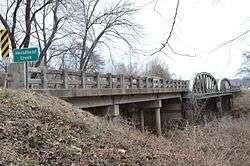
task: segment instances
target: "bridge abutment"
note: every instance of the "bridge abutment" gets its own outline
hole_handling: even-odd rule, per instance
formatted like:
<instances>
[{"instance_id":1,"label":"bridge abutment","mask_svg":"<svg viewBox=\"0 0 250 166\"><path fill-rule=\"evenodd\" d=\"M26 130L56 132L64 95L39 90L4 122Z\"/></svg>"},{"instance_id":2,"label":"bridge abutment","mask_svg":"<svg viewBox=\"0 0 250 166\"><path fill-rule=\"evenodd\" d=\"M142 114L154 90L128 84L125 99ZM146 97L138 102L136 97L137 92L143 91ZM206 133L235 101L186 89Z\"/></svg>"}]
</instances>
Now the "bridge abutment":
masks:
<instances>
[{"instance_id":1,"label":"bridge abutment","mask_svg":"<svg viewBox=\"0 0 250 166\"><path fill-rule=\"evenodd\" d=\"M10 79L8 81L8 88L12 89L16 89L25 88L27 83L26 78L26 69L24 64L22 63L16 63L14 64L10 64L8 67L8 76Z\"/></svg>"}]
</instances>

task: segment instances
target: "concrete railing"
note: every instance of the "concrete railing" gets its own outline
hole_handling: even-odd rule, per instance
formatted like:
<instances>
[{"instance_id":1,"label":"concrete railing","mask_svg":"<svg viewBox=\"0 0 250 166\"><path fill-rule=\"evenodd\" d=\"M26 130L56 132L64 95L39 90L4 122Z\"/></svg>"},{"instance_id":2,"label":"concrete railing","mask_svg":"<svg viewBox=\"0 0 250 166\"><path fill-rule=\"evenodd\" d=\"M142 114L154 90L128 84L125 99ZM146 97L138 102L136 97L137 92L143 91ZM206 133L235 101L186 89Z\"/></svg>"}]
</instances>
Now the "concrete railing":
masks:
<instances>
[{"instance_id":1,"label":"concrete railing","mask_svg":"<svg viewBox=\"0 0 250 166\"><path fill-rule=\"evenodd\" d=\"M109 73L105 74L97 73L87 73L79 71L71 71L66 69L62 70L52 70L45 68L38 68L28 67L28 88L33 89L62 89L91 88L114 88L112 89L121 88L125 89L146 88L167 88L179 90L182 89L187 92L189 88L189 81L177 80L166 80L162 78L156 77L145 77L129 75L116 75Z\"/></svg>"}]
</instances>

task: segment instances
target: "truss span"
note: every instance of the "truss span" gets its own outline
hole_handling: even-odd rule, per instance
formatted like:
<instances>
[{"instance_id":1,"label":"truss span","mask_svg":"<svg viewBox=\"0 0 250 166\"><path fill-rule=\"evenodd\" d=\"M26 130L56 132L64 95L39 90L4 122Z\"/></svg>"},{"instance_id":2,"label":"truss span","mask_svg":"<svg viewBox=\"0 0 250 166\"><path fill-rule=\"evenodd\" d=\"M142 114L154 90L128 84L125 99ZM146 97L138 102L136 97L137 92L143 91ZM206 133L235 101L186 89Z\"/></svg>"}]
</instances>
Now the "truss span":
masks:
<instances>
[{"instance_id":1,"label":"truss span","mask_svg":"<svg viewBox=\"0 0 250 166\"><path fill-rule=\"evenodd\" d=\"M230 80L226 78L223 78L220 83L220 90L221 92L230 91L232 86Z\"/></svg>"},{"instance_id":2,"label":"truss span","mask_svg":"<svg viewBox=\"0 0 250 166\"><path fill-rule=\"evenodd\" d=\"M211 93L218 92L218 85L216 80L210 73L202 72L200 73L198 73L194 79L193 87L192 91L195 93L202 93L200 94Z\"/></svg>"}]
</instances>

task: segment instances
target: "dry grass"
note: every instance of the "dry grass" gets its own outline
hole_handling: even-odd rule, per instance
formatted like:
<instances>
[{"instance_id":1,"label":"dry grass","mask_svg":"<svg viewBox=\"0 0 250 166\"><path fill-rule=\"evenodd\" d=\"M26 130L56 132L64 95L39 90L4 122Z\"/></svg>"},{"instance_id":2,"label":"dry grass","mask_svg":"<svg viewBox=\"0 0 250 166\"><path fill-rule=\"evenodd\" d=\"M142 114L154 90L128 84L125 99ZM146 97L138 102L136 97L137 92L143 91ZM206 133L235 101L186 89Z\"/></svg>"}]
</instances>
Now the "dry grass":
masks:
<instances>
[{"instance_id":1,"label":"dry grass","mask_svg":"<svg viewBox=\"0 0 250 166\"><path fill-rule=\"evenodd\" d=\"M243 90L234 100L234 112L237 113L249 113L250 109L250 90Z\"/></svg>"},{"instance_id":2,"label":"dry grass","mask_svg":"<svg viewBox=\"0 0 250 166\"><path fill-rule=\"evenodd\" d=\"M223 118L220 122L216 120L204 126L189 126L180 131L172 131L170 138L159 138L150 134L143 134L131 127L117 123L109 123L90 114L74 108L69 104L61 100L52 97L39 95L25 91L12 91L0 90L0 160L7 164L13 163L23 165L69 165L73 163L77 165L186 165L237 165L241 166L250 164L250 125L249 116L233 119L229 117Z\"/></svg>"}]
</instances>

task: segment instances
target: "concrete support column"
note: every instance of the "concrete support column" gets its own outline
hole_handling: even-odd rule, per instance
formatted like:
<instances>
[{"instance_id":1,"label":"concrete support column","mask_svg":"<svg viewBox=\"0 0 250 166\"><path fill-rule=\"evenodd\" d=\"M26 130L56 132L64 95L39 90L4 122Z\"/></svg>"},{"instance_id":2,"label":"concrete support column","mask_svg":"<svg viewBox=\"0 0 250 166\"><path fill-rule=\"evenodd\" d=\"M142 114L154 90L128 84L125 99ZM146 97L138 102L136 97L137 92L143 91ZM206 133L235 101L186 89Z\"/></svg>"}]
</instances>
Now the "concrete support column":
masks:
<instances>
[{"instance_id":1,"label":"concrete support column","mask_svg":"<svg viewBox=\"0 0 250 166\"><path fill-rule=\"evenodd\" d=\"M120 76L119 74L120 87L121 88L126 88L124 76L122 73Z\"/></svg>"},{"instance_id":2,"label":"concrete support column","mask_svg":"<svg viewBox=\"0 0 250 166\"><path fill-rule=\"evenodd\" d=\"M119 116L119 105L118 106L117 104L108 106L104 109L103 110L103 116L107 117L109 119L113 119L118 116Z\"/></svg>"},{"instance_id":3,"label":"concrete support column","mask_svg":"<svg viewBox=\"0 0 250 166\"><path fill-rule=\"evenodd\" d=\"M162 136L161 125L161 121L160 108L155 108L156 123L157 134L158 136Z\"/></svg>"},{"instance_id":4,"label":"concrete support column","mask_svg":"<svg viewBox=\"0 0 250 166\"><path fill-rule=\"evenodd\" d=\"M46 84L48 83L47 76L47 69L48 68L44 67L42 69L42 87L43 89L47 89L48 85Z\"/></svg>"},{"instance_id":5,"label":"concrete support column","mask_svg":"<svg viewBox=\"0 0 250 166\"><path fill-rule=\"evenodd\" d=\"M158 136L162 136L161 123L161 115L160 111L162 110L160 110L162 106L162 100L158 100L154 101L154 102L152 106L155 112L156 127L157 133Z\"/></svg>"},{"instance_id":6,"label":"concrete support column","mask_svg":"<svg viewBox=\"0 0 250 166\"><path fill-rule=\"evenodd\" d=\"M138 102L137 107L141 109L150 109L155 111L155 116L156 120L155 118L156 124L156 129L158 136L162 136L161 125L161 120L160 109L162 106L162 100L158 100L160 99L154 101L150 101L139 103ZM142 114L141 112L141 116L142 118Z\"/></svg>"},{"instance_id":7,"label":"concrete support column","mask_svg":"<svg viewBox=\"0 0 250 166\"><path fill-rule=\"evenodd\" d=\"M230 110L234 109L233 108L233 97L229 97L229 102Z\"/></svg>"},{"instance_id":8,"label":"concrete support column","mask_svg":"<svg viewBox=\"0 0 250 166\"><path fill-rule=\"evenodd\" d=\"M218 112L219 112L219 113L221 117L223 113L222 104L221 97L220 96L216 104Z\"/></svg>"},{"instance_id":9,"label":"concrete support column","mask_svg":"<svg viewBox=\"0 0 250 166\"><path fill-rule=\"evenodd\" d=\"M141 128L141 132L144 133L145 131L144 118L144 112L141 108L140 113L140 118Z\"/></svg>"},{"instance_id":10,"label":"concrete support column","mask_svg":"<svg viewBox=\"0 0 250 166\"><path fill-rule=\"evenodd\" d=\"M111 110L109 111L111 111L111 115L114 117L121 115L119 113L119 105L116 104L111 106Z\"/></svg>"}]
</instances>

